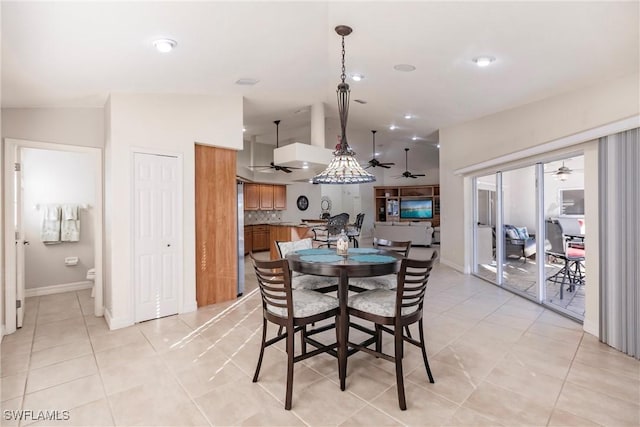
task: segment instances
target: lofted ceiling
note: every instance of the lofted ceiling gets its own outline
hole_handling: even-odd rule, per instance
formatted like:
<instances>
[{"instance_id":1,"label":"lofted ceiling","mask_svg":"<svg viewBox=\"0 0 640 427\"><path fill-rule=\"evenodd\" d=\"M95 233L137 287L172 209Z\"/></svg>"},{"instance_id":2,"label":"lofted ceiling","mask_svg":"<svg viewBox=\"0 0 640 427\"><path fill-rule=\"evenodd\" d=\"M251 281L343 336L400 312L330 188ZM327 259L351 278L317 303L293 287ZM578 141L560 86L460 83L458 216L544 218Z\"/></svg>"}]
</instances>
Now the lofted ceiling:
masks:
<instances>
[{"instance_id":1,"label":"lofted ceiling","mask_svg":"<svg viewBox=\"0 0 640 427\"><path fill-rule=\"evenodd\" d=\"M281 119L280 143L309 142L310 104L325 102L328 123L327 142L338 128L335 89L340 75L340 39L333 30L338 23L352 26L355 32L346 38L347 73L364 73L365 80L350 83L352 88L349 121L349 141L364 162L371 157L370 129L378 129L376 140L382 160L404 165L404 147L435 149L438 129L593 84L638 72L639 54L638 2L332 2L324 1L290 2L265 1L251 2L20 2L2 1L2 107L102 107L109 92L235 94L244 96L246 138L275 145L274 119ZM163 37L174 39L179 44L173 52L164 55L153 50L152 40ZM471 59L483 55L497 58L490 67L478 68ZM260 80L254 87L234 84L240 77ZM414 64L416 71L404 72L393 70L394 64ZM388 128L392 123L399 127L392 132Z\"/></svg>"}]
</instances>

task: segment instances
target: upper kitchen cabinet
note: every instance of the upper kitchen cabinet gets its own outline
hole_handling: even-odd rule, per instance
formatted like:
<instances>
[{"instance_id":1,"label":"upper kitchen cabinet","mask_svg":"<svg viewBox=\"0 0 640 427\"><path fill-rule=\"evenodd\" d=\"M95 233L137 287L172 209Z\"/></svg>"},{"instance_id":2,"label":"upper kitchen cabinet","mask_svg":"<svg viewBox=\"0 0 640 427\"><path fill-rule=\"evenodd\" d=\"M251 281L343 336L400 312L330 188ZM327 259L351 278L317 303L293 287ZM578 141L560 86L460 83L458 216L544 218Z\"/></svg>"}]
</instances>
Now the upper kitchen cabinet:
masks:
<instances>
[{"instance_id":1,"label":"upper kitchen cabinet","mask_svg":"<svg viewBox=\"0 0 640 427\"><path fill-rule=\"evenodd\" d=\"M286 210L286 186L282 185L274 185L273 188L274 193L273 197L274 209L277 210Z\"/></svg>"},{"instance_id":2,"label":"upper kitchen cabinet","mask_svg":"<svg viewBox=\"0 0 640 427\"><path fill-rule=\"evenodd\" d=\"M259 210L260 206L260 192L259 194L260 186L257 184L244 184L243 195L244 193L244 210Z\"/></svg>"},{"instance_id":3,"label":"upper kitchen cabinet","mask_svg":"<svg viewBox=\"0 0 640 427\"><path fill-rule=\"evenodd\" d=\"M263 184L253 183L246 183L244 186L244 210L286 210L286 186L284 185Z\"/></svg>"},{"instance_id":4,"label":"upper kitchen cabinet","mask_svg":"<svg viewBox=\"0 0 640 427\"><path fill-rule=\"evenodd\" d=\"M274 194L273 185L267 184L260 184L260 210L274 210Z\"/></svg>"}]
</instances>

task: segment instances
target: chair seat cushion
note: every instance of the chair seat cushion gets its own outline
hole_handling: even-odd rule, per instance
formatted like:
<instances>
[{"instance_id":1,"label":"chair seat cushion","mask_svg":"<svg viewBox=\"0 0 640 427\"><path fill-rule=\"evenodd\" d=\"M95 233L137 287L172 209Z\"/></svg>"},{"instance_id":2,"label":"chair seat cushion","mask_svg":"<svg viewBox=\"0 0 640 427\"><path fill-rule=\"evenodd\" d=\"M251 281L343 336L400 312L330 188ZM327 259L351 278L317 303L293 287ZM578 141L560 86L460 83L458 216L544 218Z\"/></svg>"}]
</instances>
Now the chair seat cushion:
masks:
<instances>
[{"instance_id":1,"label":"chair seat cushion","mask_svg":"<svg viewBox=\"0 0 640 427\"><path fill-rule=\"evenodd\" d=\"M391 317L395 316L396 290L374 289L350 296L348 302L349 307L365 312L386 317ZM417 306L410 307L402 308L402 316L407 315L417 311Z\"/></svg>"},{"instance_id":2,"label":"chair seat cushion","mask_svg":"<svg viewBox=\"0 0 640 427\"><path fill-rule=\"evenodd\" d=\"M566 255L570 258L584 258L585 256L585 250L580 248L568 247L566 251Z\"/></svg>"},{"instance_id":3,"label":"chair seat cushion","mask_svg":"<svg viewBox=\"0 0 640 427\"><path fill-rule=\"evenodd\" d=\"M294 317L299 318L312 316L321 313L334 309L338 307L338 302L337 298L306 289L294 289L292 292ZM288 317L287 309L284 307L275 307L267 304L267 310L272 313L279 316L284 317Z\"/></svg>"},{"instance_id":4,"label":"chair seat cushion","mask_svg":"<svg viewBox=\"0 0 640 427\"><path fill-rule=\"evenodd\" d=\"M325 287L336 286L338 282L337 278L328 277L311 275L300 273L292 275L292 289L300 289L315 290L325 288Z\"/></svg>"},{"instance_id":5,"label":"chair seat cushion","mask_svg":"<svg viewBox=\"0 0 640 427\"><path fill-rule=\"evenodd\" d=\"M379 276L363 278L357 278L349 279L349 284L355 286L365 289L369 290L376 289L382 289L391 290L397 287L397 274L389 274L387 275Z\"/></svg>"}]
</instances>

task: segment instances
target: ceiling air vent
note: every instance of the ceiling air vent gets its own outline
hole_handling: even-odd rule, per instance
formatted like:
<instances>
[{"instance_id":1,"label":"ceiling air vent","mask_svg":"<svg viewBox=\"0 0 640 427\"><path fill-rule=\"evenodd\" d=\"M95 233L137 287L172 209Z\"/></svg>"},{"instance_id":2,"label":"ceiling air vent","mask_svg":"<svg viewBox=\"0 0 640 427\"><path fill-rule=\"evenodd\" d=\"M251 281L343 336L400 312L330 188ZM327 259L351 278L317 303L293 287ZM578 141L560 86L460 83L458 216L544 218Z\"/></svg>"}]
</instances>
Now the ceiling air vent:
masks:
<instances>
[{"instance_id":1,"label":"ceiling air vent","mask_svg":"<svg viewBox=\"0 0 640 427\"><path fill-rule=\"evenodd\" d=\"M260 81L258 79L248 78L240 78L234 83L238 85L242 85L251 86L256 84Z\"/></svg>"}]
</instances>

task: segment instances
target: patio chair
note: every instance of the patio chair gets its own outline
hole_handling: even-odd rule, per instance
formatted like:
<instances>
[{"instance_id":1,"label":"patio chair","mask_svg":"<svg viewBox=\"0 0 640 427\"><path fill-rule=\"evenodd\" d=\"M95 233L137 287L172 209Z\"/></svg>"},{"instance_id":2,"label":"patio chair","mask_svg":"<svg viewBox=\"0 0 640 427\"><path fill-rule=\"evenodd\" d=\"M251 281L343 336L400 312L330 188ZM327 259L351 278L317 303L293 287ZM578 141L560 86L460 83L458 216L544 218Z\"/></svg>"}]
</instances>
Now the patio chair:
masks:
<instances>
[{"instance_id":1,"label":"patio chair","mask_svg":"<svg viewBox=\"0 0 640 427\"><path fill-rule=\"evenodd\" d=\"M353 225L349 225L346 231L346 233L350 241L353 242L353 246L357 248L359 245L358 239L360 236L361 230L363 223L364 217L364 213L357 214L355 223Z\"/></svg>"},{"instance_id":2,"label":"patio chair","mask_svg":"<svg viewBox=\"0 0 640 427\"><path fill-rule=\"evenodd\" d=\"M562 226L558 220L552 219L545 220L546 230L546 240L545 245L549 248L545 251L547 255L563 261L564 265L559 271L546 279L548 281L560 284L560 299L563 299L563 294L564 286L567 285L567 291L573 292L576 285L584 285L584 273L582 269L582 264L585 260L585 249L567 245Z\"/></svg>"},{"instance_id":3,"label":"patio chair","mask_svg":"<svg viewBox=\"0 0 640 427\"><path fill-rule=\"evenodd\" d=\"M314 235L313 241L321 243L317 247L327 246L329 249L332 243L335 244L342 230L347 230L347 225L349 218L349 213L342 213L329 218L325 226L311 228Z\"/></svg>"}]
</instances>

